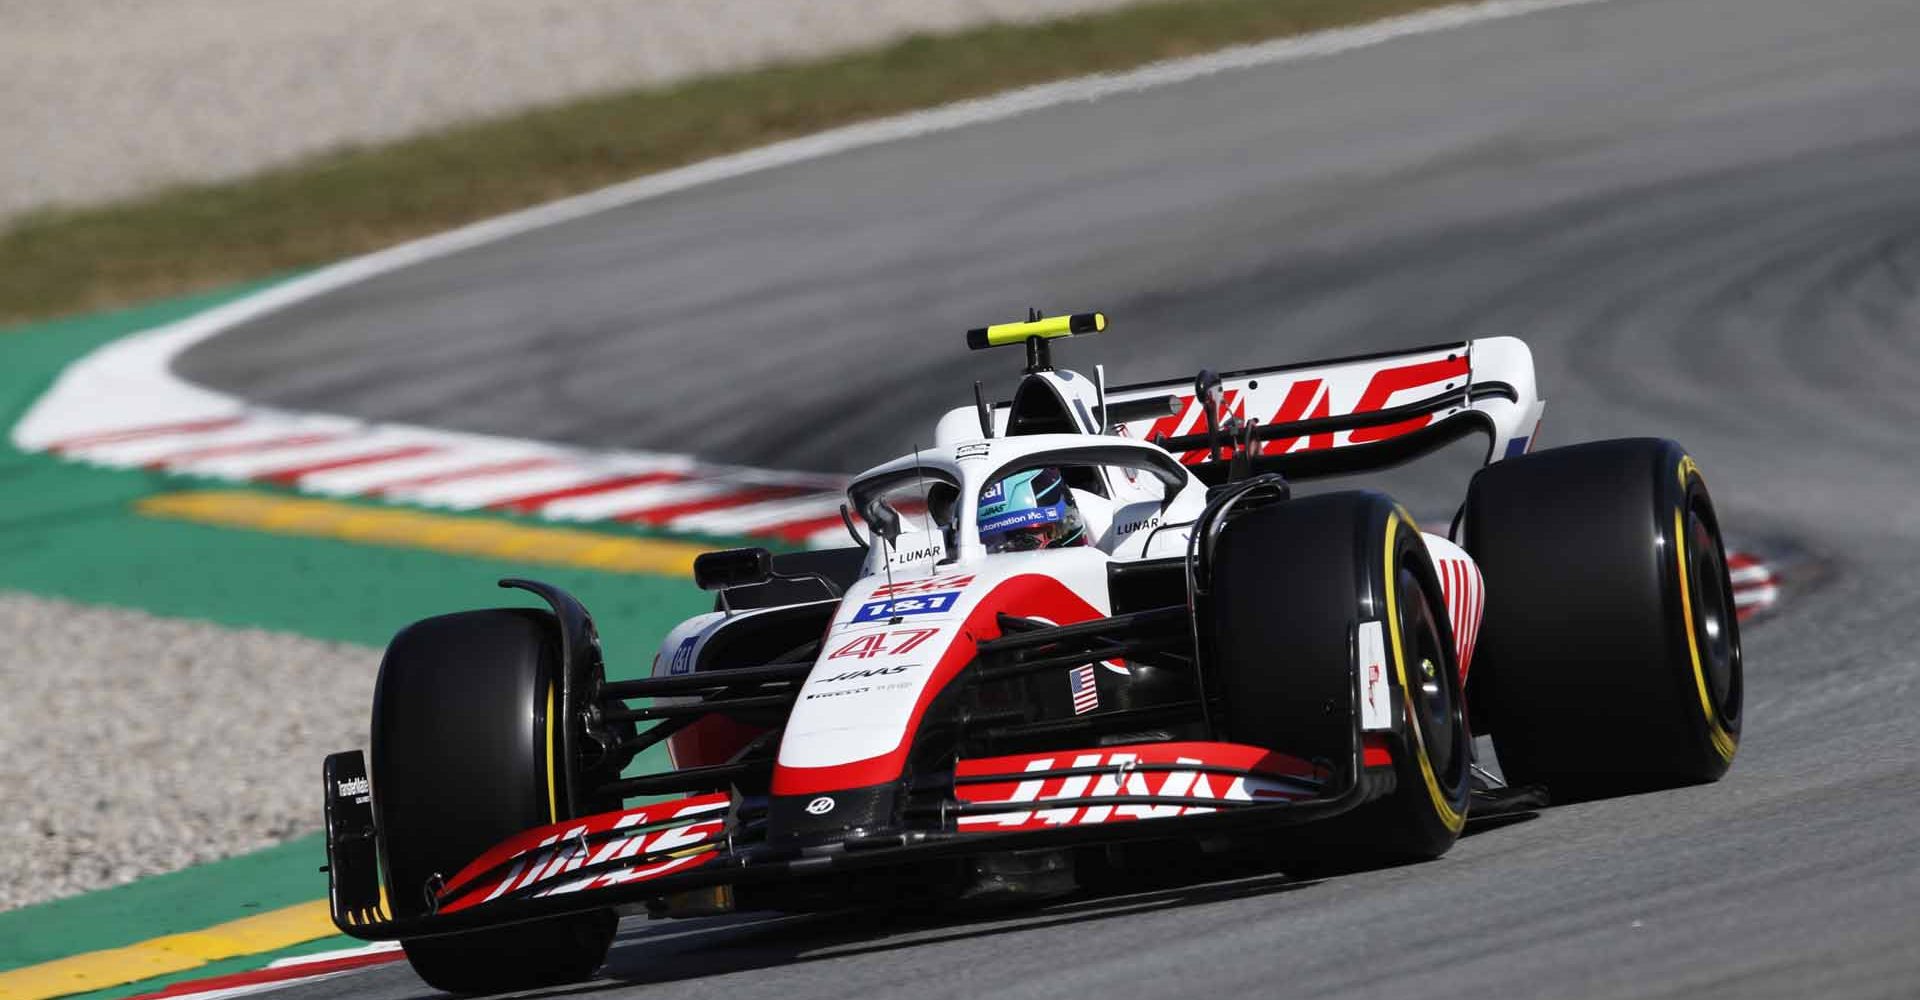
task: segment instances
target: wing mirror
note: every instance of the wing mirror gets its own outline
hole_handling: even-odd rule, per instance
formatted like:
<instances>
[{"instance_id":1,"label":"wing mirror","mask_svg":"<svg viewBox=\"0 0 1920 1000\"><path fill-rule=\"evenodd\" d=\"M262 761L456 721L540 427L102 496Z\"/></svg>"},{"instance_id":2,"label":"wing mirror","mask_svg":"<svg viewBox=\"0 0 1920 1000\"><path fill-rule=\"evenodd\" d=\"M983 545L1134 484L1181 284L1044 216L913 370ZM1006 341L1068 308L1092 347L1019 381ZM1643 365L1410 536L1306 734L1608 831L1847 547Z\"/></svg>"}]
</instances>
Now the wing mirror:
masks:
<instances>
[{"instance_id":1,"label":"wing mirror","mask_svg":"<svg viewBox=\"0 0 1920 1000\"><path fill-rule=\"evenodd\" d=\"M1197 375L1194 385L1196 399L1202 407L1207 427L1210 459L1217 460L1221 459L1221 431L1228 426L1229 418L1222 412L1224 405L1222 380L1219 375L1203 368Z\"/></svg>"},{"instance_id":2,"label":"wing mirror","mask_svg":"<svg viewBox=\"0 0 1920 1000\"><path fill-rule=\"evenodd\" d=\"M765 547L749 547L702 553L693 560L693 573L696 584L703 590L723 590L734 587L764 583L773 577L772 555Z\"/></svg>"},{"instance_id":3,"label":"wing mirror","mask_svg":"<svg viewBox=\"0 0 1920 1000\"><path fill-rule=\"evenodd\" d=\"M863 514L873 534L883 539L891 546L901 533L901 522L896 511L877 497L867 503Z\"/></svg>"}]
</instances>

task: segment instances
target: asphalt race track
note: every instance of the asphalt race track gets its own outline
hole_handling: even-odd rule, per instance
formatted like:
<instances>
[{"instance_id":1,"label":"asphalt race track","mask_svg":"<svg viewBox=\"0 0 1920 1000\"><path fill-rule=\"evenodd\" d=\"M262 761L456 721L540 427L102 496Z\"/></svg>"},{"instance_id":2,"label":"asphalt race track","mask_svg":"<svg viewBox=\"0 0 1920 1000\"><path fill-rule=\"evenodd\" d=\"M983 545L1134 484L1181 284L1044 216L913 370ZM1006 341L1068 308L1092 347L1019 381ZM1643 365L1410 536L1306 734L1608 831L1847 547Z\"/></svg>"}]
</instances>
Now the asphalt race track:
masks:
<instances>
[{"instance_id":1,"label":"asphalt race track","mask_svg":"<svg viewBox=\"0 0 1920 1000\"><path fill-rule=\"evenodd\" d=\"M180 363L186 377L281 405L532 437L658 448L753 464L850 470L904 447L978 377L1006 386L1017 355L962 356L960 331L1025 310L1104 308L1116 318L1106 341L1062 347L1061 361L1131 379L1504 333L1532 342L1548 400L1545 445L1641 433L1679 437L1701 461L1725 520L1738 534L1794 544L1807 555L1784 613L1747 631L1747 732L1733 773L1718 785L1570 806L1471 834L1440 862L1313 881L1257 876L972 920L909 926L847 917L628 923L595 995L752 998L1057 996L1102 997L1914 996L1920 985L1920 488L1920 4L1905 0L1615 0L1394 42L1332 58L1247 70L875 148L708 186L404 270L303 305L202 345ZM415 996L425 989L401 965L304 986L300 995Z\"/></svg>"}]
</instances>

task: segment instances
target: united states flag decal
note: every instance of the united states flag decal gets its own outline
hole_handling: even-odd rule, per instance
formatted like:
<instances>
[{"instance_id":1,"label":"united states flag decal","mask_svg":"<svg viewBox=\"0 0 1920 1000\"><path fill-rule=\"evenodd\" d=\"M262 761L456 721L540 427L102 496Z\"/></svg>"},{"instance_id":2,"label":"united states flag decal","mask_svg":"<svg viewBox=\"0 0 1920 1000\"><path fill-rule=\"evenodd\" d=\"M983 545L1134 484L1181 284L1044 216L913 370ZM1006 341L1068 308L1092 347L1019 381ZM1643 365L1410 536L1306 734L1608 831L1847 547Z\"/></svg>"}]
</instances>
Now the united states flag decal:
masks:
<instances>
[{"instance_id":1,"label":"united states flag decal","mask_svg":"<svg viewBox=\"0 0 1920 1000\"><path fill-rule=\"evenodd\" d=\"M1075 715L1082 714L1099 708L1099 698L1094 667L1089 664L1073 668L1070 672L1070 689Z\"/></svg>"}]
</instances>

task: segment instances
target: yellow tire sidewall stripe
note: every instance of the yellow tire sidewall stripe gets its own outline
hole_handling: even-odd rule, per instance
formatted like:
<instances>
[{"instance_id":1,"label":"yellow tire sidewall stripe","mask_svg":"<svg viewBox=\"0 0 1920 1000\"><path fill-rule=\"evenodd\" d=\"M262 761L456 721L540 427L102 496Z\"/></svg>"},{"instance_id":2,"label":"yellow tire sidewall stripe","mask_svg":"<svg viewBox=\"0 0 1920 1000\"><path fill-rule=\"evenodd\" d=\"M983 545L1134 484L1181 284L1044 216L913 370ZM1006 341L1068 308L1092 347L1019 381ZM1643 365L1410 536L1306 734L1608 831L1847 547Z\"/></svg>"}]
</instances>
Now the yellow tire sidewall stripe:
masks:
<instances>
[{"instance_id":1,"label":"yellow tire sidewall stripe","mask_svg":"<svg viewBox=\"0 0 1920 1000\"><path fill-rule=\"evenodd\" d=\"M1698 645L1687 555L1687 538L1684 532L1683 510L1678 507L1674 510L1674 548L1687 645L1696 689L1712 748L1725 761L1731 761L1737 749L1738 739L1722 725L1712 703ZM1683 496L1691 476L1699 476L1698 468L1690 456L1683 456L1677 469Z\"/></svg>"},{"instance_id":2,"label":"yellow tire sidewall stripe","mask_svg":"<svg viewBox=\"0 0 1920 1000\"><path fill-rule=\"evenodd\" d=\"M1465 815L1450 802L1438 784L1424 741L1424 736L1417 722L1417 711L1412 699L1398 614L1397 577L1395 562L1396 535L1401 522L1405 521L1410 531L1418 531L1411 517L1401 510L1389 516L1385 536L1385 544L1383 589L1386 595L1386 610L1395 669L1401 688L1405 715L1419 769L1436 815L1447 829L1457 834L1464 827Z\"/></svg>"},{"instance_id":3,"label":"yellow tire sidewall stripe","mask_svg":"<svg viewBox=\"0 0 1920 1000\"><path fill-rule=\"evenodd\" d=\"M555 738L555 688L553 682L547 684L545 715L546 779L549 805L549 822L558 822L557 791L555 760L557 753Z\"/></svg>"}]
</instances>

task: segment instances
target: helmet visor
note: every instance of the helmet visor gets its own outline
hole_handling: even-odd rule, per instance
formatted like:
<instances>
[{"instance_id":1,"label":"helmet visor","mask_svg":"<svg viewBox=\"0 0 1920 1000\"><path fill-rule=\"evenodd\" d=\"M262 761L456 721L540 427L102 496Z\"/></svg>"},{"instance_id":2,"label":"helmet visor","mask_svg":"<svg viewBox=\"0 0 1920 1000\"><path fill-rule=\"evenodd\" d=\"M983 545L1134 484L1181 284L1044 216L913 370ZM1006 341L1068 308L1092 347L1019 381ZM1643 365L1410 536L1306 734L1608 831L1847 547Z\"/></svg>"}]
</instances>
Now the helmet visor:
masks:
<instances>
[{"instance_id":1,"label":"helmet visor","mask_svg":"<svg viewBox=\"0 0 1920 1000\"><path fill-rule=\"evenodd\" d=\"M990 552L1026 551L1054 546L1076 532L1077 515L1062 476L1057 469L1044 468L1015 474L990 485L982 492L979 509L979 531L983 543Z\"/></svg>"}]
</instances>

